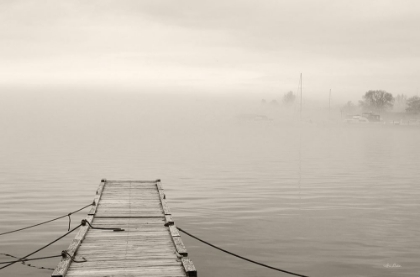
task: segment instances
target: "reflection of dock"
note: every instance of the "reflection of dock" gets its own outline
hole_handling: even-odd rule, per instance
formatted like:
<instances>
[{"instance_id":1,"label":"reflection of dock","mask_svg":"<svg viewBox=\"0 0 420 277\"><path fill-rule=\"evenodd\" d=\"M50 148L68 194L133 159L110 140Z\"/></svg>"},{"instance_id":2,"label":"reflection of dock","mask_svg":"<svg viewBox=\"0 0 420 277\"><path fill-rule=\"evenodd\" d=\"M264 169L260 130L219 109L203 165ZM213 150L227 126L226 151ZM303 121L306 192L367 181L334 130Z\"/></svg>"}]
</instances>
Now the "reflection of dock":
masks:
<instances>
[{"instance_id":1,"label":"reflection of dock","mask_svg":"<svg viewBox=\"0 0 420 277\"><path fill-rule=\"evenodd\" d=\"M83 225L67 250L68 255L63 258L51 276L81 277L126 276L146 276L163 277L198 276L192 263L187 257L187 251L171 218L171 214L165 200L165 196L159 180L153 181L111 181L103 180L98 189L95 199L95 203L86 220L89 224ZM122 228L124 231L118 231L95 228Z\"/></svg>"}]
</instances>

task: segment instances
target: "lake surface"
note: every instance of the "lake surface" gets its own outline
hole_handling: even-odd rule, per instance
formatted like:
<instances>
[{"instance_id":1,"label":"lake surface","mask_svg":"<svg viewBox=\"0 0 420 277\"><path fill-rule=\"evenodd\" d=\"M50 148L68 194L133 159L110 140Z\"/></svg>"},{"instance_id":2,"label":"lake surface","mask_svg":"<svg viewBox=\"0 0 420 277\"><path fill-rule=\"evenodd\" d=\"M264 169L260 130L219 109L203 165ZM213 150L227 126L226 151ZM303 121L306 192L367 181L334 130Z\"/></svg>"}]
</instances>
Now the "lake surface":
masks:
<instances>
[{"instance_id":1,"label":"lake surface","mask_svg":"<svg viewBox=\"0 0 420 277\"><path fill-rule=\"evenodd\" d=\"M160 95L124 93L0 93L0 233L66 214L91 202L101 179L161 179L177 225L201 238L231 251L273 266L311 276L355 277L360 276L372 277L419 276L420 268L420 128L416 126L395 126L376 124L356 125L342 124L338 119L307 112L300 123L293 109L260 104L258 96L228 96ZM291 276L251 264L208 247L183 235L183 240L201 277L224 276ZM67 232L68 220L63 219L50 224L5 236L0 236L0 252L22 257ZM17 264L0 271L0 276L49 276L51 272ZM37 254L41 256L55 255L66 249L75 233ZM59 258L32 263L38 266L55 268ZM72 216L73 227L86 215L85 211ZM9 260L0 254L0 262Z\"/></svg>"}]
</instances>

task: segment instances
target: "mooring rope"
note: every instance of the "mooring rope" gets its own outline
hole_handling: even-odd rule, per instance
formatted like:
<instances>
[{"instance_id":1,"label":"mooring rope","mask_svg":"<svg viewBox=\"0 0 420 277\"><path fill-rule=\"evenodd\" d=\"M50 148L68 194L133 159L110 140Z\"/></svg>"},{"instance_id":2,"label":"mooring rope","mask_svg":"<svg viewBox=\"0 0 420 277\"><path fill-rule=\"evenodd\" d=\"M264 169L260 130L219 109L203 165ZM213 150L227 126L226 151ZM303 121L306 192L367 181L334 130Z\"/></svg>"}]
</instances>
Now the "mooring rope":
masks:
<instances>
[{"instance_id":1,"label":"mooring rope","mask_svg":"<svg viewBox=\"0 0 420 277\"><path fill-rule=\"evenodd\" d=\"M55 256L40 257L29 259L25 259L21 261L21 264L26 266L42 270L54 270L53 268L38 266L37 266L30 264L24 263L28 261L39 260L47 259L61 257L61 255L53 255ZM0 253L2 255L10 257L17 259L19 259L19 258L13 255L6 253ZM10 261L6 262L0 262L0 264L8 264L13 262L15 261Z\"/></svg>"},{"instance_id":2,"label":"mooring rope","mask_svg":"<svg viewBox=\"0 0 420 277\"><path fill-rule=\"evenodd\" d=\"M93 205L95 203L91 203L91 204L85 206L75 211L71 212L67 214L50 220L46 221L33 225L10 231L4 232L5 233L0 233L0 235L4 235L13 233L31 228L35 227L52 222L59 219L66 217L69 217L69 225L68 232L70 229L71 219L70 217L71 215L81 211L86 208Z\"/></svg>"},{"instance_id":3,"label":"mooring rope","mask_svg":"<svg viewBox=\"0 0 420 277\"><path fill-rule=\"evenodd\" d=\"M40 257L28 259L20 259L17 257L13 255L6 253L0 253L1 255L8 256L19 260L4 262L0 262L0 264L6 264L16 262L24 262L36 260L50 259L53 258L62 257L62 255L56 255L52 256Z\"/></svg>"},{"instance_id":4,"label":"mooring rope","mask_svg":"<svg viewBox=\"0 0 420 277\"><path fill-rule=\"evenodd\" d=\"M116 232L125 231L124 229L117 227L107 227L109 228L97 227L93 226L89 223L90 222L84 219L83 221L82 219L82 223L83 227L85 222L86 223L90 226L91 229L108 230L111 230Z\"/></svg>"},{"instance_id":5,"label":"mooring rope","mask_svg":"<svg viewBox=\"0 0 420 277\"><path fill-rule=\"evenodd\" d=\"M273 267L256 261L249 259L239 255L226 250L214 245L195 236L178 227L177 228L178 230L187 235L197 240L214 248L231 255L236 257L247 261L264 267L274 270L289 274L296 276L304 277L308 277L308 276L288 271L278 268Z\"/></svg>"},{"instance_id":6,"label":"mooring rope","mask_svg":"<svg viewBox=\"0 0 420 277\"><path fill-rule=\"evenodd\" d=\"M70 213L67 215L69 220L68 231L70 230L71 226L71 214Z\"/></svg>"},{"instance_id":7,"label":"mooring rope","mask_svg":"<svg viewBox=\"0 0 420 277\"><path fill-rule=\"evenodd\" d=\"M18 262L22 262L23 261L30 256L46 248L59 240L63 238L77 229L83 225L81 224L80 224L74 228L58 238L44 246L23 257L4 266L0 268L1 271L3 269Z\"/></svg>"}]
</instances>

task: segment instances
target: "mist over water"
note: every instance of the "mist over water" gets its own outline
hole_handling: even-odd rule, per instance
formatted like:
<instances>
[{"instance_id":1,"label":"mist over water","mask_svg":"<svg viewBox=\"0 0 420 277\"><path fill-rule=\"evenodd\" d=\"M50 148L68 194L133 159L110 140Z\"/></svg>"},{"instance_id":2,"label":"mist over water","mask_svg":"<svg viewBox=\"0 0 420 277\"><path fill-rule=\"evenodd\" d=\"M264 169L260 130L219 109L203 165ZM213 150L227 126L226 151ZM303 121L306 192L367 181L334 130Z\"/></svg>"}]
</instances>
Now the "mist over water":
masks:
<instances>
[{"instance_id":1,"label":"mist over water","mask_svg":"<svg viewBox=\"0 0 420 277\"><path fill-rule=\"evenodd\" d=\"M420 225L419 149L420 131L419 126L394 126L378 124L349 125L341 122L339 112L306 105L301 122L296 107L285 108L281 105L261 104L262 97L256 94L202 95L190 93L59 92L7 93L0 94L0 233L66 214L91 202L101 179L161 179L176 223L185 230L231 251L270 265L311 276L367 276L372 277L419 276L420 240L418 236ZM201 277L222 276L287 276L228 256L187 237L181 236ZM67 231L68 221L64 219L51 224L9 235L0 237L0 251L20 257L50 242ZM0 271L0 276L49 276L51 271L39 270L17 264ZM41 252L39 256L55 255L67 248L75 234L71 235ZM52 259L32 263L39 266L55 267L60 259ZM72 217L73 227L87 214L86 210ZM9 260L0 255L0 262Z\"/></svg>"}]
</instances>

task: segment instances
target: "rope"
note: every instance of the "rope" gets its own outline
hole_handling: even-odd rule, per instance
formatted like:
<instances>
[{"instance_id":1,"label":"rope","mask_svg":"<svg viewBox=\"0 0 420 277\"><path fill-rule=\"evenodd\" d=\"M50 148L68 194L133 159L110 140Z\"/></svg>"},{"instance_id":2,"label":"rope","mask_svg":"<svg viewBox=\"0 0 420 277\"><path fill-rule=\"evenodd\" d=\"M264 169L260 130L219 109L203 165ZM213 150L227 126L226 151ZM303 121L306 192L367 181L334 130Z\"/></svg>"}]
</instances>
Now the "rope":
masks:
<instances>
[{"instance_id":1,"label":"rope","mask_svg":"<svg viewBox=\"0 0 420 277\"><path fill-rule=\"evenodd\" d=\"M27 261L38 260L40 260L54 258L60 257L62 255L57 255L53 256L41 257L35 258L22 260L21 263L22 265L26 265L26 266L34 268L44 270L42 269L51 270L55 270L52 268L44 267L40 267L33 265L24 263ZM4 253L0 253L1 255L8 256L14 258L19 259L19 258L10 254ZM13 262L14 261L11 261L7 262L0 262L0 264L8 264Z\"/></svg>"},{"instance_id":2,"label":"rope","mask_svg":"<svg viewBox=\"0 0 420 277\"><path fill-rule=\"evenodd\" d=\"M69 225L68 232L70 229L71 220L70 215L71 215L81 211L82 210L94 204L92 203L81 208L66 215L61 216L50 220L33 225L25 227L11 231L3 232L5 233L0 233L0 235L4 235L17 232L20 231L38 226L55 221L56 220L69 216Z\"/></svg>"},{"instance_id":3,"label":"rope","mask_svg":"<svg viewBox=\"0 0 420 277\"><path fill-rule=\"evenodd\" d=\"M28 257L46 248L59 240L63 238L77 229L83 225L81 224L80 224L74 228L58 238L44 246L23 257L18 260L12 262L0 268L1 271L3 269L18 262L22 262L23 261Z\"/></svg>"},{"instance_id":4,"label":"rope","mask_svg":"<svg viewBox=\"0 0 420 277\"><path fill-rule=\"evenodd\" d=\"M83 221L82 219L82 225L84 226L86 222L90 227L92 229L107 230L111 230L117 232L121 231L125 231L124 229L120 228L116 227L118 228L104 228L92 226L89 222L90 221L88 221L84 219Z\"/></svg>"},{"instance_id":5,"label":"rope","mask_svg":"<svg viewBox=\"0 0 420 277\"><path fill-rule=\"evenodd\" d=\"M214 245L199 238L193 235L178 227L177 228L178 230L191 237L197 240L214 248L231 255L236 257L247 261L264 267L274 270L282 272L296 276L304 277L308 277L308 276L295 273L277 268L258 262L233 253L229 251L223 249Z\"/></svg>"},{"instance_id":6,"label":"rope","mask_svg":"<svg viewBox=\"0 0 420 277\"><path fill-rule=\"evenodd\" d=\"M40 257L28 259L20 259L17 257L10 254L4 253L0 253L1 254L5 256L7 256L18 259L17 261L1 262L0 263L1 264L6 264L16 262L23 262L23 263L27 261L40 260L54 258L60 257L63 255L56 255L52 256Z\"/></svg>"},{"instance_id":7,"label":"rope","mask_svg":"<svg viewBox=\"0 0 420 277\"><path fill-rule=\"evenodd\" d=\"M67 215L69 219L69 223L68 230L69 231L71 227L71 213L70 213Z\"/></svg>"},{"instance_id":8,"label":"rope","mask_svg":"<svg viewBox=\"0 0 420 277\"><path fill-rule=\"evenodd\" d=\"M66 258L68 256L73 262L78 263L83 263L88 261L83 257L82 256L83 261L79 261L75 260L74 256L70 255L67 250L63 250L60 256L63 258Z\"/></svg>"}]
</instances>

